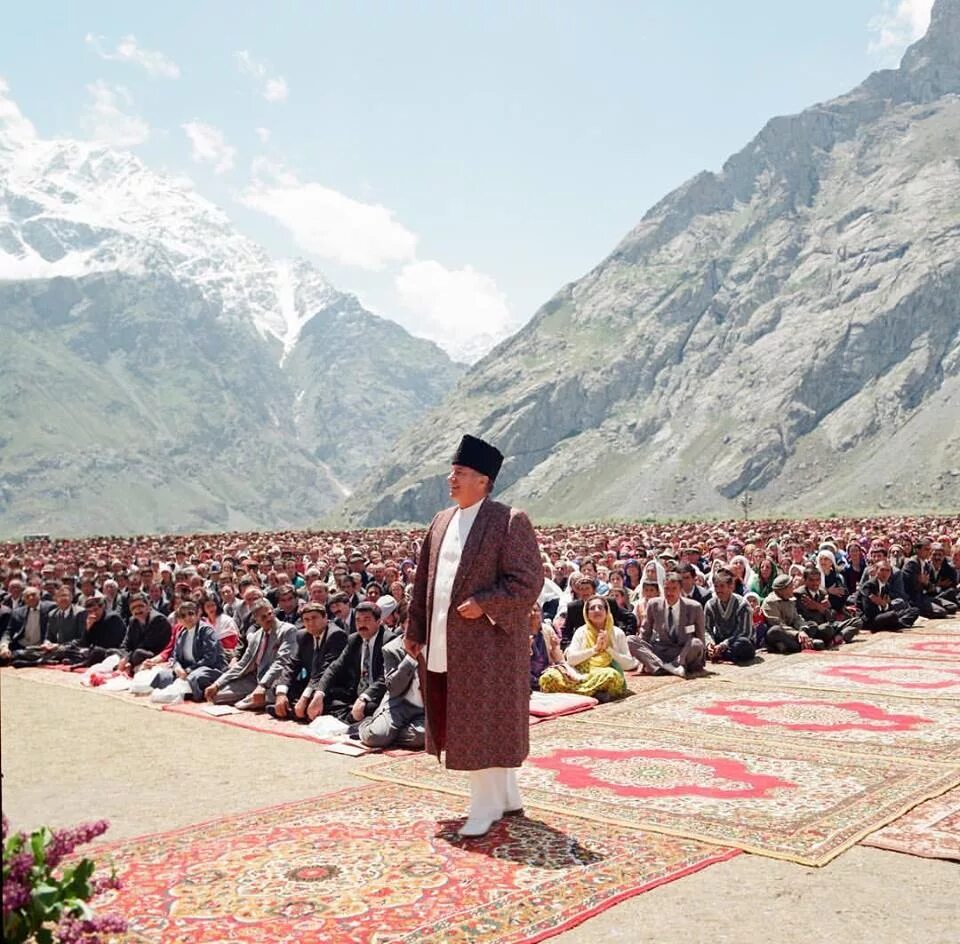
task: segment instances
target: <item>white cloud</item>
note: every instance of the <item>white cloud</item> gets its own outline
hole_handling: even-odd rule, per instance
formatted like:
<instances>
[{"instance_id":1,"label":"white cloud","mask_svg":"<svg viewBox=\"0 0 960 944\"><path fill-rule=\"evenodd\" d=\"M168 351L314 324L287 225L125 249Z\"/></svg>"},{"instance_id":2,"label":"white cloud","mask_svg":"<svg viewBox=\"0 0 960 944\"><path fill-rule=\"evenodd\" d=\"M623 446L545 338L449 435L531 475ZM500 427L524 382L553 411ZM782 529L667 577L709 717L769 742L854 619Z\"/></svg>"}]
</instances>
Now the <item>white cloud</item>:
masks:
<instances>
[{"instance_id":1,"label":"white cloud","mask_svg":"<svg viewBox=\"0 0 960 944\"><path fill-rule=\"evenodd\" d=\"M929 26L933 0L885 0L882 11L869 21L868 27L872 37L868 47L869 52L895 64L906 47L923 36Z\"/></svg>"},{"instance_id":2,"label":"white cloud","mask_svg":"<svg viewBox=\"0 0 960 944\"><path fill-rule=\"evenodd\" d=\"M9 93L9 84L0 76L0 131L6 139L19 143L26 143L36 138L36 132L32 123L24 117L16 103Z\"/></svg>"},{"instance_id":3,"label":"white cloud","mask_svg":"<svg viewBox=\"0 0 960 944\"><path fill-rule=\"evenodd\" d=\"M382 205L361 202L317 183L303 183L281 167L264 160L254 161L254 182L240 199L243 204L274 218L289 230L300 248L323 259L368 270L379 270L389 264L414 259L417 237L393 217L392 211Z\"/></svg>"},{"instance_id":4,"label":"white cloud","mask_svg":"<svg viewBox=\"0 0 960 944\"><path fill-rule=\"evenodd\" d=\"M175 79L180 77L180 67L162 52L140 48L134 35L129 35L122 38L112 52L105 50L103 46L104 37L88 33L85 37L85 41L103 60L126 62L138 65L145 69L151 76Z\"/></svg>"},{"instance_id":5,"label":"white cloud","mask_svg":"<svg viewBox=\"0 0 960 944\"><path fill-rule=\"evenodd\" d=\"M239 50L235 54L240 72L254 78L260 86L260 92L265 100L272 103L286 101L289 93L289 89L285 77L278 75L269 75L270 69L267 63L255 60L247 50Z\"/></svg>"},{"instance_id":6,"label":"white cloud","mask_svg":"<svg viewBox=\"0 0 960 944\"><path fill-rule=\"evenodd\" d=\"M434 339L448 350L469 339L482 335L497 339L505 335L513 326L507 300L492 278L468 265L458 269L448 269L434 259L406 264L395 279L395 287L402 301L417 317L416 333Z\"/></svg>"},{"instance_id":7,"label":"white cloud","mask_svg":"<svg viewBox=\"0 0 960 944\"><path fill-rule=\"evenodd\" d=\"M92 97L92 102L85 108L81 121L86 132L92 139L115 146L130 147L142 143L149 137L150 127L144 119L135 114L129 114L123 109L131 107L134 102L129 91L123 86L111 86L102 80L85 86Z\"/></svg>"},{"instance_id":8,"label":"white cloud","mask_svg":"<svg viewBox=\"0 0 960 944\"><path fill-rule=\"evenodd\" d=\"M207 163L212 165L215 173L221 174L233 167L236 150L226 142L222 132L215 127L198 121L193 121L180 125L191 142L191 158L198 163Z\"/></svg>"},{"instance_id":9,"label":"white cloud","mask_svg":"<svg viewBox=\"0 0 960 944\"><path fill-rule=\"evenodd\" d=\"M272 134L269 129L262 127L257 127L255 130L258 138L262 144L268 143Z\"/></svg>"}]
</instances>

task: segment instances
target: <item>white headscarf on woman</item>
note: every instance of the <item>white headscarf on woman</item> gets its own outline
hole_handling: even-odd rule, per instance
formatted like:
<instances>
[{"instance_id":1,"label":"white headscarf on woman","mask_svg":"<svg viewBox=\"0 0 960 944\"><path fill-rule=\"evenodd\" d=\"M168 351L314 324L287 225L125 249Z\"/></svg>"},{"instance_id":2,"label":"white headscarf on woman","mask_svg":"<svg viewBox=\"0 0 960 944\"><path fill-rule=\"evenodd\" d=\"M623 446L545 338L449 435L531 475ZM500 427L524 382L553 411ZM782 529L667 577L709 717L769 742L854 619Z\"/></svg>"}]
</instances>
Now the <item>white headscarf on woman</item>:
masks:
<instances>
[{"instance_id":1,"label":"white headscarf on woman","mask_svg":"<svg viewBox=\"0 0 960 944\"><path fill-rule=\"evenodd\" d=\"M827 585L827 575L828 571L822 566L822 559L826 558L832 565L832 568L835 572L837 568L835 555L830 551L822 548L816 555L816 566L821 575L822 582L821 586L825 589Z\"/></svg>"},{"instance_id":2,"label":"white headscarf on woman","mask_svg":"<svg viewBox=\"0 0 960 944\"><path fill-rule=\"evenodd\" d=\"M650 558L644 565L641 574L641 586L643 579L646 579L648 575L647 571L652 565L655 570L655 577L659 587L660 595L663 595L666 572L664 567L660 561L655 558Z\"/></svg>"},{"instance_id":3,"label":"white headscarf on woman","mask_svg":"<svg viewBox=\"0 0 960 944\"><path fill-rule=\"evenodd\" d=\"M745 571L742 580L745 591L749 589L754 578L755 573L747 557L743 555L738 555L731 558L730 564L740 563Z\"/></svg>"}]
</instances>

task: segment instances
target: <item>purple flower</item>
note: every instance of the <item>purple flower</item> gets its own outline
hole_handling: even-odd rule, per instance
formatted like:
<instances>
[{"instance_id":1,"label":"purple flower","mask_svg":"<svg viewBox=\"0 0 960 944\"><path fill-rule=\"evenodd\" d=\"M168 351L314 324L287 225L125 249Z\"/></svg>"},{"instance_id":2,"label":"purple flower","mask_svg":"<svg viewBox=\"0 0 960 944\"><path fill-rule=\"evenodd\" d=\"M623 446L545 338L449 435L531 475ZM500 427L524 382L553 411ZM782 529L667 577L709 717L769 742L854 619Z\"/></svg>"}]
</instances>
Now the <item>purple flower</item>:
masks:
<instances>
[{"instance_id":1,"label":"purple flower","mask_svg":"<svg viewBox=\"0 0 960 944\"><path fill-rule=\"evenodd\" d=\"M77 846L87 843L104 833L109 827L109 822L105 820L99 820L94 822L80 825L71 829L63 829L53 831L51 840L47 847L45 859L48 866L53 869L66 856L73 852Z\"/></svg>"},{"instance_id":2,"label":"purple flower","mask_svg":"<svg viewBox=\"0 0 960 944\"><path fill-rule=\"evenodd\" d=\"M25 850L12 856L7 863L8 875L8 880L16 882L19 882L27 878L35 864L35 861L31 851Z\"/></svg>"},{"instance_id":3,"label":"purple flower","mask_svg":"<svg viewBox=\"0 0 960 944\"><path fill-rule=\"evenodd\" d=\"M92 897L109 890L119 890L122 886L120 879L114 872L109 875L97 878L92 883Z\"/></svg>"},{"instance_id":4,"label":"purple flower","mask_svg":"<svg viewBox=\"0 0 960 944\"><path fill-rule=\"evenodd\" d=\"M31 892L29 886L8 877L4 880L2 892L2 910L4 916L29 904L31 897Z\"/></svg>"},{"instance_id":5,"label":"purple flower","mask_svg":"<svg viewBox=\"0 0 960 944\"><path fill-rule=\"evenodd\" d=\"M67 916L61 919L57 927L57 941L61 944L98 944L101 940L100 935L124 933L127 929L127 921L115 915L103 915L87 920Z\"/></svg>"}]
</instances>

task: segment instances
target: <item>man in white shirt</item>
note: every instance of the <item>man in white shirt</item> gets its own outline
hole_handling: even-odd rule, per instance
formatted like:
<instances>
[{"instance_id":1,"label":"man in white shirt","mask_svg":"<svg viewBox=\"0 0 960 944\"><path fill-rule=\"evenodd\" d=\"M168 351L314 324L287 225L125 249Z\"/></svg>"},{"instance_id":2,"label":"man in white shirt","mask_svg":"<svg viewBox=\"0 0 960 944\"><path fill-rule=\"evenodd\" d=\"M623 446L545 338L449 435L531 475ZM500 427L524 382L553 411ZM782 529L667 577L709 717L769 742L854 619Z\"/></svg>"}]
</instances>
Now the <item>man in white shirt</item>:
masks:
<instances>
[{"instance_id":1,"label":"man in white shirt","mask_svg":"<svg viewBox=\"0 0 960 944\"><path fill-rule=\"evenodd\" d=\"M454 506L439 513L428 528L418 559L405 645L412 658L424 657L421 666L426 717L426 749L440 757L442 751L447 768L470 771L471 799L467 821L459 832L464 836L483 836L500 817L523 812L515 775L529 750L529 612L543 586L543 569L536 535L526 514L488 498L504 457L495 447L473 436L464 436L453 458L448 483Z\"/></svg>"}]
</instances>

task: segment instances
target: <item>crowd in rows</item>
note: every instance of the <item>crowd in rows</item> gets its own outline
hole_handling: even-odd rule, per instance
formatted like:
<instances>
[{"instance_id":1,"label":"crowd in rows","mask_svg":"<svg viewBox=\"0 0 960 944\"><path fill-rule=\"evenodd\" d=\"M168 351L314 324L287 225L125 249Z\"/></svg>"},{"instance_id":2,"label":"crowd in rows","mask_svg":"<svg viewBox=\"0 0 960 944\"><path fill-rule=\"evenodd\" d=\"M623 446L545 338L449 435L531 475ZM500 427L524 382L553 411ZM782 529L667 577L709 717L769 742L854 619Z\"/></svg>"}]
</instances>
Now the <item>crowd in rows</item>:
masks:
<instances>
[{"instance_id":1,"label":"crowd in rows","mask_svg":"<svg viewBox=\"0 0 960 944\"><path fill-rule=\"evenodd\" d=\"M0 547L0 664L92 666L113 656L117 671L144 681L151 689L307 724L327 715L369 746L423 746L423 707L416 662L405 651L402 641L423 532L384 530L328 533L302 532L54 540L43 536ZM625 672L695 676L709 660L749 664L761 649L784 654L843 645L860 633L903 630L920 617L941 618L957 612L960 517L576 526L538 529L544 572L543 591L530 616L531 690L583 693L605 701L625 694Z\"/></svg>"}]
</instances>

